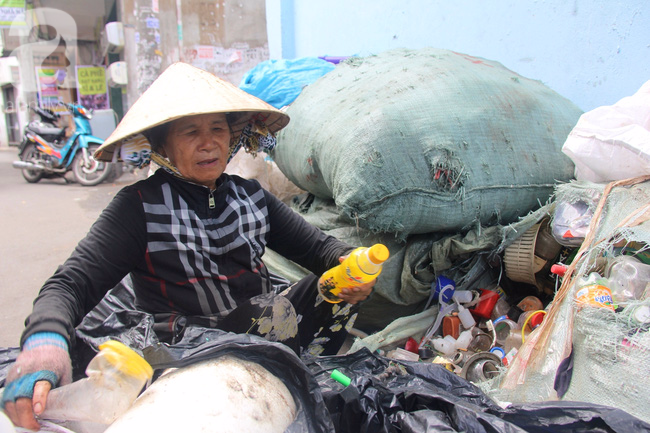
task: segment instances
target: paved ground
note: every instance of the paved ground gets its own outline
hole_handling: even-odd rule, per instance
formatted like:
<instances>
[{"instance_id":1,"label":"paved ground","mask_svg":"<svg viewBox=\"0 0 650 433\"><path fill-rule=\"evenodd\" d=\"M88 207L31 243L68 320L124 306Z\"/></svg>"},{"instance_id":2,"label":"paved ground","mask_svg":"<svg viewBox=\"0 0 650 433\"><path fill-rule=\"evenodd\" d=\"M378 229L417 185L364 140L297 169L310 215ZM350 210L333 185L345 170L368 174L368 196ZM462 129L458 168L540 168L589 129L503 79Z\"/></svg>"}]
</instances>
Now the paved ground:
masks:
<instances>
[{"instance_id":1,"label":"paved ground","mask_svg":"<svg viewBox=\"0 0 650 433\"><path fill-rule=\"evenodd\" d=\"M78 242L86 233L101 211L122 187L139 179L144 173L135 174L127 173L113 183L106 183L93 187L85 187L75 183L66 183L63 179L43 180L35 184L28 184L23 178L20 171L11 167L11 162L17 158L17 148L0 148L0 237L2 244L0 255L0 347L17 346L24 324L24 320L31 310L32 302L43 283L70 254Z\"/></svg>"}]
</instances>

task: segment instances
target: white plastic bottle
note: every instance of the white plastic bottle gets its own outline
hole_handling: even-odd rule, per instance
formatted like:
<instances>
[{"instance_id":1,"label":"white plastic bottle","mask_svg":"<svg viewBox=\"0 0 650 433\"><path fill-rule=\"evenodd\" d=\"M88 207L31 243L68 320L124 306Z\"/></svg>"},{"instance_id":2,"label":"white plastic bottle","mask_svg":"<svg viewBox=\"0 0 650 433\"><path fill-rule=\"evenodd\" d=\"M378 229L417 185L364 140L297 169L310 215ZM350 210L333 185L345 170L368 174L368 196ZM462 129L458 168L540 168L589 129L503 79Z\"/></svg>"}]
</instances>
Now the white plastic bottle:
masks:
<instances>
[{"instance_id":1,"label":"white plastic bottle","mask_svg":"<svg viewBox=\"0 0 650 433\"><path fill-rule=\"evenodd\" d=\"M470 329L477 324L471 313L468 309L464 308L461 304L457 304L458 308L458 316L462 324L465 329Z\"/></svg>"},{"instance_id":2,"label":"white plastic bottle","mask_svg":"<svg viewBox=\"0 0 650 433\"><path fill-rule=\"evenodd\" d=\"M39 418L50 420L73 422L78 433L97 429L97 424L106 426L110 424L128 409L132 405L147 381L151 379L153 372L152 368L144 359L131 349L117 341L108 341L99 346L100 351L90 362L86 370L88 377L55 389L49 392L45 409ZM84 423L93 428L84 428Z\"/></svg>"},{"instance_id":3,"label":"white plastic bottle","mask_svg":"<svg viewBox=\"0 0 650 433\"><path fill-rule=\"evenodd\" d=\"M466 330L462 332L461 332L459 336L456 340L455 350L467 350L471 341L473 338L472 331L470 330Z\"/></svg>"},{"instance_id":4,"label":"white plastic bottle","mask_svg":"<svg viewBox=\"0 0 650 433\"><path fill-rule=\"evenodd\" d=\"M449 357L453 355L456 351L456 339L449 335L448 335L443 338L436 338L431 342L435 350L436 350L444 355Z\"/></svg>"}]
</instances>

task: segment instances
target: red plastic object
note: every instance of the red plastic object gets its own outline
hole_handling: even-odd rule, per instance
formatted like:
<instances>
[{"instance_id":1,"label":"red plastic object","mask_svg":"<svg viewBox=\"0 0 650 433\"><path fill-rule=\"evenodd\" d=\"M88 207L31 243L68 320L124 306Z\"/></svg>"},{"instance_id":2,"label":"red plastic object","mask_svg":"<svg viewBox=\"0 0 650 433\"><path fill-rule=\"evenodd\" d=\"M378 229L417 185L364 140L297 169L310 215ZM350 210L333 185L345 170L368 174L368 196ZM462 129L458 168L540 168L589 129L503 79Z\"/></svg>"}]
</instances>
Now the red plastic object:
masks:
<instances>
[{"instance_id":1,"label":"red plastic object","mask_svg":"<svg viewBox=\"0 0 650 433\"><path fill-rule=\"evenodd\" d=\"M536 313L535 315L534 313L530 319L530 326L534 329L540 325L543 322L545 314L541 313Z\"/></svg>"},{"instance_id":2,"label":"red plastic object","mask_svg":"<svg viewBox=\"0 0 650 433\"><path fill-rule=\"evenodd\" d=\"M564 265L559 264L555 264L550 268L551 273L558 275L558 276L563 277L565 274L568 267Z\"/></svg>"},{"instance_id":3,"label":"red plastic object","mask_svg":"<svg viewBox=\"0 0 650 433\"><path fill-rule=\"evenodd\" d=\"M418 354L418 344L416 340L411 337L410 336L405 345L405 350L406 350L413 353Z\"/></svg>"},{"instance_id":4,"label":"red plastic object","mask_svg":"<svg viewBox=\"0 0 650 433\"><path fill-rule=\"evenodd\" d=\"M444 316L442 323L442 331L443 337L449 335L456 339L460 336L460 318L457 316Z\"/></svg>"},{"instance_id":5,"label":"red plastic object","mask_svg":"<svg viewBox=\"0 0 650 433\"><path fill-rule=\"evenodd\" d=\"M480 302L472 309L470 309L473 315L486 319L488 319L491 317L491 313L495 305L499 298L499 294L493 291L485 289L481 289Z\"/></svg>"}]
</instances>

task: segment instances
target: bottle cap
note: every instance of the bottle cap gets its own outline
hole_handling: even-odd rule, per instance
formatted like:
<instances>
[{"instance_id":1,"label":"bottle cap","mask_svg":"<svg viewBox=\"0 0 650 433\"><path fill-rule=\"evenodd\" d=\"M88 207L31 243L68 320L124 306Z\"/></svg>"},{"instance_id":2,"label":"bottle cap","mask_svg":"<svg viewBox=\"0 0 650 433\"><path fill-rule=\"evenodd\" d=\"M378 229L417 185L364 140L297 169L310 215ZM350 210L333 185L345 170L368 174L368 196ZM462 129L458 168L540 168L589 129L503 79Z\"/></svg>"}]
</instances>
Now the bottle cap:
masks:
<instances>
[{"instance_id":1,"label":"bottle cap","mask_svg":"<svg viewBox=\"0 0 650 433\"><path fill-rule=\"evenodd\" d=\"M518 321L520 316L523 314L523 310L518 307L514 304L508 311L506 315L514 321Z\"/></svg>"},{"instance_id":2,"label":"bottle cap","mask_svg":"<svg viewBox=\"0 0 650 433\"><path fill-rule=\"evenodd\" d=\"M99 346L100 351L103 351L110 363L124 373L131 376L149 380L153 375L153 368L140 355L119 341L113 340L109 340Z\"/></svg>"},{"instance_id":3,"label":"bottle cap","mask_svg":"<svg viewBox=\"0 0 650 433\"><path fill-rule=\"evenodd\" d=\"M559 264L556 264L552 265L550 270L551 272L552 273L562 277L564 276L568 268L567 266Z\"/></svg>"},{"instance_id":4,"label":"bottle cap","mask_svg":"<svg viewBox=\"0 0 650 433\"><path fill-rule=\"evenodd\" d=\"M434 292L434 301L440 301L445 303L449 303L451 301L455 291L455 282L447 277L442 276L438 276L436 280L432 284L432 288Z\"/></svg>"},{"instance_id":5,"label":"bottle cap","mask_svg":"<svg viewBox=\"0 0 650 433\"><path fill-rule=\"evenodd\" d=\"M529 325L530 323L531 328L535 329L536 328L543 322L545 316L544 312L536 312L535 314L534 312L530 318Z\"/></svg>"},{"instance_id":6,"label":"bottle cap","mask_svg":"<svg viewBox=\"0 0 650 433\"><path fill-rule=\"evenodd\" d=\"M494 347L490 349L491 354L492 353L494 353L502 359L505 357L505 351L500 347Z\"/></svg>"},{"instance_id":7,"label":"bottle cap","mask_svg":"<svg viewBox=\"0 0 650 433\"><path fill-rule=\"evenodd\" d=\"M386 261L389 257L389 251L387 247L382 244L375 244L369 248L368 254L369 260L376 264L381 264Z\"/></svg>"}]
</instances>

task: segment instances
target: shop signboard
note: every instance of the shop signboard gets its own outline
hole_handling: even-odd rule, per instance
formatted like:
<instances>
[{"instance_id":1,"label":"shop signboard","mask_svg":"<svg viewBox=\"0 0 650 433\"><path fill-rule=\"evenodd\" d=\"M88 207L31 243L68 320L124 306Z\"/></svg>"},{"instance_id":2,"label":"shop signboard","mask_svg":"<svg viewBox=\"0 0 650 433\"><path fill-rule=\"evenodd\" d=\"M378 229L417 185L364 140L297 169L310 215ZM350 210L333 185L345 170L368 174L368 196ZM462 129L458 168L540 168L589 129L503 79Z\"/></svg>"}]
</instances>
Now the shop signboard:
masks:
<instances>
[{"instance_id":1,"label":"shop signboard","mask_svg":"<svg viewBox=\"0 0 650 433\"><path fill-rule=\"evenodd\" d=\"M77 84L77 99L78 103L89 109L106 109L110 108L105 68L101 66L76 66Z\"/></svg>"}]
</instances>

